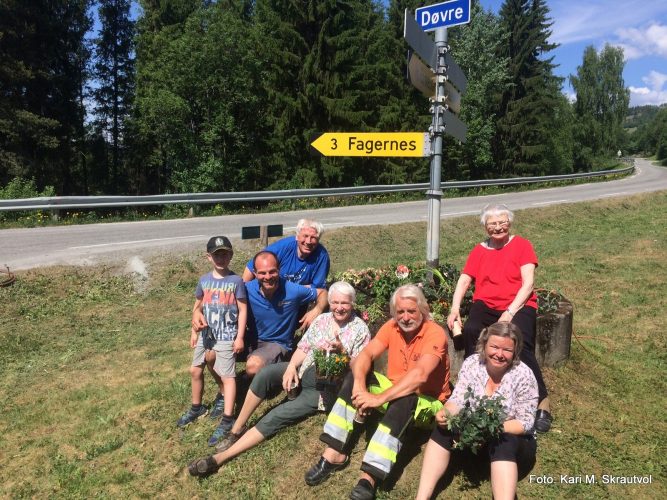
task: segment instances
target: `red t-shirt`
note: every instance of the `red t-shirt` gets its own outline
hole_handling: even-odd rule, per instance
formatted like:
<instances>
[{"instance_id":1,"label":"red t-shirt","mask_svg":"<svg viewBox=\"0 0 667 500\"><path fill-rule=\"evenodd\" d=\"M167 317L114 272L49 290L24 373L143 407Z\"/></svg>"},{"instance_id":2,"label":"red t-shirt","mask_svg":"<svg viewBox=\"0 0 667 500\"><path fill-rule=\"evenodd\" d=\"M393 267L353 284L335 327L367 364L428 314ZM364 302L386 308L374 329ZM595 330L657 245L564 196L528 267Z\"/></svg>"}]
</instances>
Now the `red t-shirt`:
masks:
<instances>
[{"instance_id":1,"label":"red t-shirt","mask_svg":"<svg viewBox=\"0 0 667 500\"><path fill-rule=\"evenodd\" d=\"M382 326L373 340L379 340L388 350L387 376L394 385L410 370L415 366L423 354L431 354L437 356L441 361L428 377L426 382L418 388L417 393L434 397L443 402L448 398L451 392L449 383L450 377L450 370L447 346L447 337L443 329L436 323L432 321L424 321L418 333L407 343L395 320L391 319Z\"/></svg>"},{"instance_id":2,"label":"red t-shirt","mask_svg":"<svg viewBox=\"0 0 667 500\"><path fill-rule=\"evenodd\" d=\"M476 245L469 255L462 273L469 275L475 280L475 291L473 295L473 301L482 300L489 308L499 311L504 311L512 303L522 284L520 267L527 264L538 264L537 258L531 243L527 240L515 235L502 249L491 249L480 244ZM525 305L537 309L537 295L533 293Z\"/></svg>"}]
</instances>

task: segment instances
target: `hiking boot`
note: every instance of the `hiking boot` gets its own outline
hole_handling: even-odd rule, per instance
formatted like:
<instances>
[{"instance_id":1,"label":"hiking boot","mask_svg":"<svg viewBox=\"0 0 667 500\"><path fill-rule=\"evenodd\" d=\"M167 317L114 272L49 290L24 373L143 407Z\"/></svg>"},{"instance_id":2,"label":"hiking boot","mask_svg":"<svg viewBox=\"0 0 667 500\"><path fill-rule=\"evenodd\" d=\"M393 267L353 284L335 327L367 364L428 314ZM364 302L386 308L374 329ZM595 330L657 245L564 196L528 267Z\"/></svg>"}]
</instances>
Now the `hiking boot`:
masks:
<instances>
[{"instance_id":1,"label":"hiking boot","mask_svg":"<svg viewBox=\"0 0 667 500\"><path fill-rule=\"evenodd\" d=\"M221 440L229 434L234 423L235 419L227 420L223 417L208 441L208 446L214 446Z\"/></svg>"},{"instance_id":2,"label":"hiking boot","mask_svg":"<svg viewBox=\"0 0 667 500\"><path fill-rule=\"evenodd\" d=\"M216 446L216 452L220 453L225 451L231 447L235 443L236 443L247 430L247 426L244 425L238 433L234 433L230 431L227 435L218 442Z\"/></svg>"},{"instance_id":3,"label":"hiking boot","mask_svg":"<svg viewBox=\"0 0 667 500\"><path fill-rule=\"evenodd\" d=\"M205 477L212 474L216 473L220 467L212 456L210 456L205 458L196 460L192 462L188 465L188 470L191 475L197 477Z\"/></svg>"},{"instance_id":4,"label":"hiking boot","mask_svg":"<svg viewBox=\"0 0 667 500\"><path fill-rule=\"evenodd\" d=\"M177 426L182 428L207 414L208 408L206 405L202 404L199 411L194 411L191 406L186 413L181 416L177 422Z\"/></svg>"},{"instance_id":5,"label":"hiking boot","mask_svg":"<svg viewBox=\"0 0 667 500\"><path fill-rule=\"evenodd\" d=\"M218 393L211 407L209 414L209 418L213 420L220 418L224 412L224 397L222 394Z\"/></svg>"}]
</instances>

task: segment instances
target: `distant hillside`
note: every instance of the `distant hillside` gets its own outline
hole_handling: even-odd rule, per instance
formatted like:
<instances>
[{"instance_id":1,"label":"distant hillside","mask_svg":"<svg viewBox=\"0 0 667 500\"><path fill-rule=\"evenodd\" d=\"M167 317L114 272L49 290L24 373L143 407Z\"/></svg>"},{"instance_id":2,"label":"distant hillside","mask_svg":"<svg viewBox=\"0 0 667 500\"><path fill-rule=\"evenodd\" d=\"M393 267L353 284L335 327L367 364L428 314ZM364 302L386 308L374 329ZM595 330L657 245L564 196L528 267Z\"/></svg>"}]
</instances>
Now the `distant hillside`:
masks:
<instances>
[{"instance_id":1,"label":"distant hillside","mask_svg":"<svg viewBox=\"0 0 667 500\"><path fill-rule=\"evenodd\" d=\"M635 129L650 122L661 108L667 107L667 104L663 104L659 106L651 105L638 106L629 108L628 112L623 123L623 127L626 129Z\"/></svg>"}]
</instances>

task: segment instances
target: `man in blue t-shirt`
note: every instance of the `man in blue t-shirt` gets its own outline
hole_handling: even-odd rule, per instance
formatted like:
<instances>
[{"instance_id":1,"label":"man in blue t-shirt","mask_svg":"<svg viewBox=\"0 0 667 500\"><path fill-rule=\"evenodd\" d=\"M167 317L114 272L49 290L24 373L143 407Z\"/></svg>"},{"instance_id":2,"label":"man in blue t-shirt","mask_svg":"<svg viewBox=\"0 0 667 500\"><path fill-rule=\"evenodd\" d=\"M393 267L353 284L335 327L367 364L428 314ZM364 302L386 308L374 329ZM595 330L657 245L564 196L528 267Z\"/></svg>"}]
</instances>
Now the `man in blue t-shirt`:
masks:
<instances>
[{"instance_id":1,"label":"man in blue t-shirt","mask_svg":"<svg viewBox=\"0 0 667 500\"><path fill-rule=\"evenodd\" d=\"M278 259L272 252L265 250L258 253L253 260L254 275L256 279L246 284L249 310L250 328L256 335L255 342L251 341L251 349L247 359L246 368L247 375L252 377L265 366L286 359L292 348L299 311L302 306L318 299L322 292L315 288L302 286L288 281L281 277Z\"/></svg>"},{"instance_id":2,"label":"man in blue t-shirt","mask_svg":"<svg viewBox=\"0 0 667 500\"><path fill-rule=\"evenodd\" d=\"M323 234L323 225L316 221L305 219L300 219L297 224L296 237L286 237L271 244L265 249L274 253L278 258L281 277L288 281L317 289L319 293L315 306L303 314L299 321L299 326L305 331L315 318L327 309L328 305L327 299L326 282L330 266L330 259L326 248L318 242ZM249 282L255 278L253 261L251 260L244 271L242 280Z\"/></svg>"}]
</instances>

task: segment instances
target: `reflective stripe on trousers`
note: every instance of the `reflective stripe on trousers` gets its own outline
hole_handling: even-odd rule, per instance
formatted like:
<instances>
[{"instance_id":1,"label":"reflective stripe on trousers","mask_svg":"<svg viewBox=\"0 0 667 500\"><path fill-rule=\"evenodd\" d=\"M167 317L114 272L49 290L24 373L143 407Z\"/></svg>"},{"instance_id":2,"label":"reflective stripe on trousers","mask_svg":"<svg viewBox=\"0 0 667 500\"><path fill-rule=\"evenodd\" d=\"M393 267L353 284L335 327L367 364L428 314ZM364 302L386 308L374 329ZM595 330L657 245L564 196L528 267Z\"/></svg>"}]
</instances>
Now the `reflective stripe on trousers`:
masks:
<instances>
[{"instance_id":1,"label":"reflective stripe on trousers","mask_svg":"<svg viewBox=\"0 0 667 500\"><path fill-rule=\"evenodd\" d=\"M336 401L331 411L328 416L322 431L342 443L346 443L348 435L353 429L353 418L356 411L355 408L347 404L340 396Z\"/></svg>"},{"instance_id":2,"label":"reflective stripe on trousers","mask_svg":"<svg viewBox=\"0 0 667 500\"><path fill-rule=\"evenodd\" d=\"M386 425L380 424L373 436L368 446L365 454L363 458L363 462L388 474L396 461L397 455L401 447L401 443L399 439L391 435L390 430Z\"/></svg>"}]
</instances>

